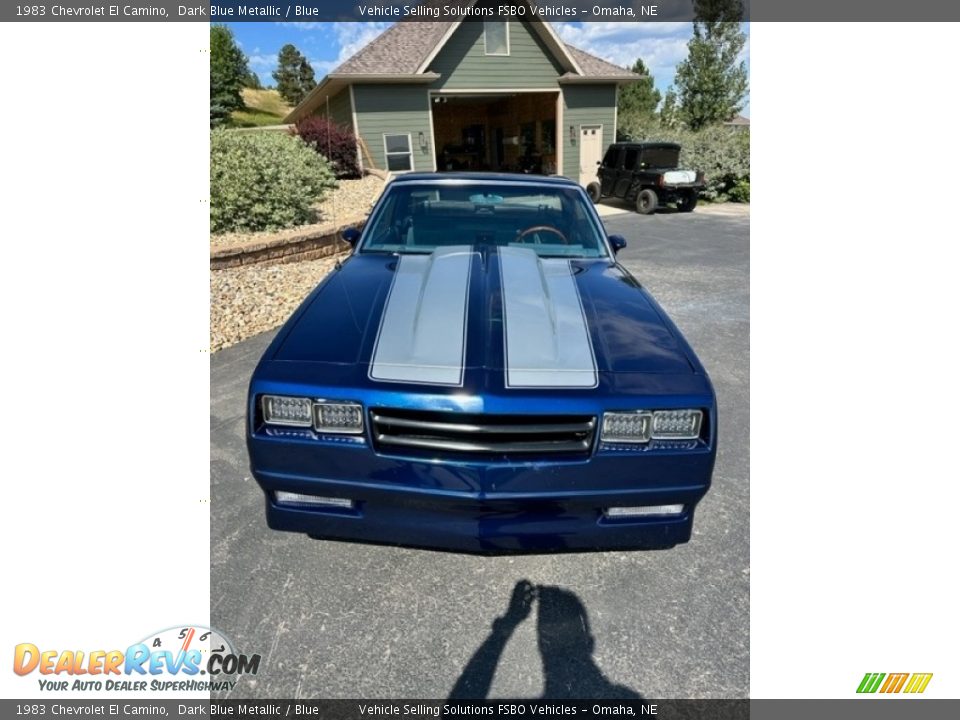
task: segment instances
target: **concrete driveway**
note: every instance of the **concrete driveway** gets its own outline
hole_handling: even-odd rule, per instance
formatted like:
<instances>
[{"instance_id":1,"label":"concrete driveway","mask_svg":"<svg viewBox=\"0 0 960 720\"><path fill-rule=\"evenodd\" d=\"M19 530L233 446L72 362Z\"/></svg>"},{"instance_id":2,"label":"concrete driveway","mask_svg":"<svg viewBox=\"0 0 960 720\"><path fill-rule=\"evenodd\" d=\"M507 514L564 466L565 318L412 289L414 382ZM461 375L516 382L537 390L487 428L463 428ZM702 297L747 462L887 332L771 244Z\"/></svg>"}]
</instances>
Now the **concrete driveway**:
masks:
<instances>
[{"instance_id":1,"label":"concrete driveway","mask_svg":"<svg viewBox=\"0 0 960 720\"><path fill-rule=\"evenodd\" d=\"M264 524L262 494L248 472L243 436L244 397L251 370L274 334L263 334L211 356L211 624L233 639L240 652L263 654L259 675L242 677L229 698L444 698L448 697L689 698L747 697L749 685L749 263L749 208L715 210L707 206L691 214L665 212L646 217L630 213L604 214L609 232L625 235L629 244L619 259L652 291L693 345L714 380L720 403L720 443L713 488L699 507L692 542L668 551L489 558L311 540L304 536L269 531Z\"/></svg>"}]
</instances>

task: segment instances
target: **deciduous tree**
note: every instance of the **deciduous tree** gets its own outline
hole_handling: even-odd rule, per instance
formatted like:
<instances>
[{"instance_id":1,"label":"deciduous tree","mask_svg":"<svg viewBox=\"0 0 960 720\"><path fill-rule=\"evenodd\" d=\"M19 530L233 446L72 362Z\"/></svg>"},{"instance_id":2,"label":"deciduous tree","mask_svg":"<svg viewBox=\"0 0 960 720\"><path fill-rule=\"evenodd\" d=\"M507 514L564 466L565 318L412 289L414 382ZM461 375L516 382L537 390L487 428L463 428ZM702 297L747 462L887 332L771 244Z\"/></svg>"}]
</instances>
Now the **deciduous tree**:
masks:
<instances>
[{"instance_id":1,"label":"deciduous tree","mask_svg":"<svg viewBox=\"0 0 960 720\"><path fill-rule=\"evenodd\" d=\"M677 103L677 94L672 86L666 91L659 114L660 125L667 128L675 128L680 125L679 110Z\"/></svg>"}]
</instances>

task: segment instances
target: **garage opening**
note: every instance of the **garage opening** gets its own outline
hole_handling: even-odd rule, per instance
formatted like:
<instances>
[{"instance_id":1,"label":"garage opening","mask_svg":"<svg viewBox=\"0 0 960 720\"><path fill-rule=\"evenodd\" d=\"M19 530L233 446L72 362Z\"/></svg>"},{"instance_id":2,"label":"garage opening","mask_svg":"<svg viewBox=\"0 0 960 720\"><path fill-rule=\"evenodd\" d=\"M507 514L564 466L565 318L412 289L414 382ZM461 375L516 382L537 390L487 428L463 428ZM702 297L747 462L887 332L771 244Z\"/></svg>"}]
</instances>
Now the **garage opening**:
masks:
<instances>
[{"instance_id":1,"label":"garage opening","mask_svg":"<svg viewBox=\"0 0 960 720\"><path fill-rule=\"evenodd\" d=\"M431 97L433 118L434 146L437 150L436 166L438 171L477 171L510 172L552 175L558 172L557 142L558 138L557 106L558 92L540 92L536 93L470 94L436 94Z\"/></svg>"}]
</instances>

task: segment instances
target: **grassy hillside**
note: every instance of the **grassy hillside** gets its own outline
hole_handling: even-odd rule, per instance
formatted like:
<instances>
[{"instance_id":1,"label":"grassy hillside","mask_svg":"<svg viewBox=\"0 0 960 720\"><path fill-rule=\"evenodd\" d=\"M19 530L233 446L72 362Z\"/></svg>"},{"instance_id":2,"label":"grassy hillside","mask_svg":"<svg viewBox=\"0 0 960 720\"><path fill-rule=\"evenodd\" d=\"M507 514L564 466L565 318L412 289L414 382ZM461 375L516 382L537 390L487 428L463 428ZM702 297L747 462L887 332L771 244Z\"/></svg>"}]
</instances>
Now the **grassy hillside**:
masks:
<instances>
[{"instance_id":1,"label":"grassy hillside","mask_svg":"<svg viewBox=\"0 0 960 720\"><path fill-rule=\"evenodd\" d=\"M241 91L247 109L231 113L231 118L233 127L252 127L281 124L283 119L292 108L284 102L276 90L258 90L246 88Z\"/></svg>"}]
</instances>

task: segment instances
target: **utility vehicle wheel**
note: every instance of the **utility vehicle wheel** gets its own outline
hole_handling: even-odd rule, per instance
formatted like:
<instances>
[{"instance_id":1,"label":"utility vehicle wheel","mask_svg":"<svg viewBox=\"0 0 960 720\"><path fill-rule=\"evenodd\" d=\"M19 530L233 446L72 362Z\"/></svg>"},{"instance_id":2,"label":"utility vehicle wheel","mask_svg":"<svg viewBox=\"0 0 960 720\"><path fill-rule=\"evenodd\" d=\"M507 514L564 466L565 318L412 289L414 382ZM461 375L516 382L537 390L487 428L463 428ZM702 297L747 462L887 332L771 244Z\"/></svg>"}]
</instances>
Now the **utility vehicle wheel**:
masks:
<instances>
[{"instance_id":1,"label":"utility vehicle wheel","mask_svg":"<svg viewBox=\"0 0 960 720\"><path fill-rule=\"evenodd\" d=\"M592 182L587 185L586 190L592 202L595 204L599 202L601 198L601 185L597 182Z\"/></svg>"},{"instance_id":2,"label":"utility vehicle wheel","mask_svg":"<svg viewBox=\"0 0 960 720\"><path fill-rule=\"evenodd\" d=\"M692 212L698 204L698 196L696 191L689 191L679 198L678 199L676 205L677 209L681 212Z\"/></svg>"},{"instance_id":3,"label":"utility vehicle wheel","mask_svg":"<svg viewBox=\"0 0 960 720\"><path fill-rule=\"evenodd\" d=\"M652 214L656 209L658 205L658 198L656 192L650 189L644 189L637 195L636 204L636 209L638 213L645 214Z\"/></svg>"}]
</instances>

